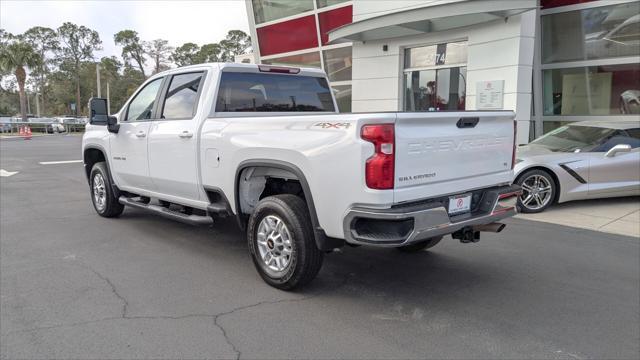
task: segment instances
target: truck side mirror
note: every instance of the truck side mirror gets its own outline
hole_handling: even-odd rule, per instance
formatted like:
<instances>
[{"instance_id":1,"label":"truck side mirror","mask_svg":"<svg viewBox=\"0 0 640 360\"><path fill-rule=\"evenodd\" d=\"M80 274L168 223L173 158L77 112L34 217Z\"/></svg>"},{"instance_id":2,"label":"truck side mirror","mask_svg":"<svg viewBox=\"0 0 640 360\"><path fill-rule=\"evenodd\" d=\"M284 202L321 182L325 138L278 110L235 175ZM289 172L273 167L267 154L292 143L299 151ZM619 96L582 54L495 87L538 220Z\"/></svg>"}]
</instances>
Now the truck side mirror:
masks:
<instances>
[{"instance_id":1,"label":"truck side mirror","mask_svg":"<svg viewBox=\"0 0 640 360\"><path fill-rule=\"evenodd\" d=\"M107 125L107 119L109 115L107 108L107 100L103 98L91 98L89 101L90 116L89 117L89 123L93 125Z\"/></svg>"},{"instance_id":2,"label":"truck side mirror","mask_svg":"<svg viewBox=\"0 0 640 360\"><path fill-rule=\"evenodd\" d=\"M108 116L107 119L107 130L112 133L118 133L120 125L119 125L116 117L114 116Z\"/></svg>"},{"instance_id":3,"label":"truck side mirror","mask_svg":"<svg viewBox=\"0 0 640 360\"><path fill-rule=\"evenodd\" d=\"M616 145L606 152L604 156L607 157L613 157L617 155L619 153L627 153L631 151L631 146L627 144L620 144Z\"/></svg>"}]
</instances>

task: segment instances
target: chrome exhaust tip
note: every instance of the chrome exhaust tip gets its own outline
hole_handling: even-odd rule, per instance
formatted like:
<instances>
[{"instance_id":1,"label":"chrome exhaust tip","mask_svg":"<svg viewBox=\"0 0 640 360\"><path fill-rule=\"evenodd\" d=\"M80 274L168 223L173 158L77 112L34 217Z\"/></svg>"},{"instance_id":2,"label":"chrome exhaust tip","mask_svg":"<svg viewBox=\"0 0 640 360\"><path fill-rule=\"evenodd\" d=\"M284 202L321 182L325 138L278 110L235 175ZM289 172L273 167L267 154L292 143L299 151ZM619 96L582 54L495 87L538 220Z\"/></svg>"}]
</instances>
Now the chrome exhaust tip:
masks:
<instances>
[{"instance_id":1,"label":"chrome exhaust tip","mask_svg":"<svg viewBox=\"0 0 640 360\"><path fill-rule=\"evenodd\" d=\"M473 230L477 231L486 232L491 232L498 233L502 231L506 226L506 224L497 222L493 222L493 223L481 225L474 226Z\"/></svg>"}]
</instances>

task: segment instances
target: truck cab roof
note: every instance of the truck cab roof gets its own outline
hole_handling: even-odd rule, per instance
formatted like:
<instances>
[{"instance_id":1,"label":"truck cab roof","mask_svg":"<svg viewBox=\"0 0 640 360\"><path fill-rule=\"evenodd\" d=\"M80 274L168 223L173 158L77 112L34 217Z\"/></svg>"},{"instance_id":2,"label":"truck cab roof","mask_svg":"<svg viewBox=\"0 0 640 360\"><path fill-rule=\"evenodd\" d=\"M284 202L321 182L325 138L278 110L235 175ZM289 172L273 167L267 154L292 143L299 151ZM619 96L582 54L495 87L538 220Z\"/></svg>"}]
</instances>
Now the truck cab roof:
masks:
<instances>
[{"instance_id":1,"label":"truck cab roof","mask_svg":"<svg viewBox=\"0 0 640 360\"><path fill-rule=\"evenodd\" d=\"M273 65L263 65L253 64L233 63L217 62L215 63L205 63L186 66L168 70L158 73L148 79L151 79L168 75L187 72L190 70L197 70L208 69L216 71L247 72L252 72L256 73L263 72L271 72L267 69L289 69L293 71L289 74L296 75L319 77L326 77L325 73L320 68L298 67L293 67ZM277 71L279 73L283 73L285 72Z\"/></svg>"}]
</instances>

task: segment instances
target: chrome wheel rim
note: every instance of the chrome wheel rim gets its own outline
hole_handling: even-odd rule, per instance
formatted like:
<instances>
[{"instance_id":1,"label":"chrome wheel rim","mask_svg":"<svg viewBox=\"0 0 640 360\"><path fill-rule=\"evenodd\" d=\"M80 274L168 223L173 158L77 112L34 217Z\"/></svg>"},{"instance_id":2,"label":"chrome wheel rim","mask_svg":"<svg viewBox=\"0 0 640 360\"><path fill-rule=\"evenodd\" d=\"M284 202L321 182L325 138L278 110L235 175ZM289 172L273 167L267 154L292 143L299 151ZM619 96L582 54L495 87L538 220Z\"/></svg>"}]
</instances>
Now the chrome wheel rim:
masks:
<instances>
[{"instance_id":1,"label":"chrome wheel rim","mask_svg":"<svg viewBox=\"0 0 640 360\"><path fill-rule=\"evenodd\" d=\"M284 221L278 217L273 215L268 215L262 219L258 227L257 234L257 244L260 257L263 263L270 272L277 273L285 272L291 263L292 253L293 252L291 235Z\"/></svg>"},{"instance_id":2,"label":"chrome wheel rim","mask_svg":"<svg viewBox=\"0 0 640 360\"><path fill-rule=\"evenodd\" d=\"M546 206L552 200L552 188L550 180L544 176L540 175L531 175L524 180L521 185L523 192L520 198L521 204L528 209L533 210L538 210Z\"/></svg>"},{"instance_id":3,"label":"chrome wheel rim","mask_svg":"<svg viewBox=\"0 0 640 360\"><path fill-rule=\"evenodd\" d=\"M105 184L103 176L98 172L93 179L93 193L94 203L99 212L103 211L106 206L106 193Z\"/></svg>"}]
</instances>

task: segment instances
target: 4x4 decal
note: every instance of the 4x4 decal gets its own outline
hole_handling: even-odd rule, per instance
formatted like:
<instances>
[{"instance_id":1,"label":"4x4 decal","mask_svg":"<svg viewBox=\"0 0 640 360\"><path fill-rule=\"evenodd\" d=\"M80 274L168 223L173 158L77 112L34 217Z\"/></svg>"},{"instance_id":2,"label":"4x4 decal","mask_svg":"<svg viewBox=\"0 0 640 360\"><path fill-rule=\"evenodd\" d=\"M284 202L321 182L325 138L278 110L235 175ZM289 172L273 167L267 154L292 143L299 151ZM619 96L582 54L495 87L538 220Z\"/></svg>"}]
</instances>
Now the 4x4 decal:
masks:
<instances>
[{"instance_id":1,"label":"4x4 decal","mask_svg":"<svg viewBox=\"0 0 640 360\"><path fill-rule=\"evenodd\" d=\"M338 123L322 122L324 123L319 123L312 125L315 127L320 127L323 129L333 129L331 128L340 129L347 129L352 125L349 123Z\"/></svg>"}]
</instances>

